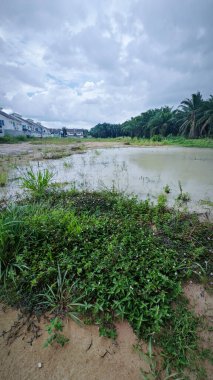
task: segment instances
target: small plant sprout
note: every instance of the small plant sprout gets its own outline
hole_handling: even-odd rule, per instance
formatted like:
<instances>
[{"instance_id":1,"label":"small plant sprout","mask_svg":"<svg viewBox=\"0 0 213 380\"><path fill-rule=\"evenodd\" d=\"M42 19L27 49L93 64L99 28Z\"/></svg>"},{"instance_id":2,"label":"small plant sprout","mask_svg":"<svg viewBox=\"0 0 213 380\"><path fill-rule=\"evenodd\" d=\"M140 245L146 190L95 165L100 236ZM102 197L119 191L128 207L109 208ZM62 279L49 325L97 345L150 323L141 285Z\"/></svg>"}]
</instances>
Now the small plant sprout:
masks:
<instances>
[{"instance_id":1,"label":"small plant sprout","mask_svg":"<svg viewBox=\"0 0 213 380\"><path fill-rule=\"evenodd\" d=\"M63 163L63 166L65 169L69 169L73 167L73 163L70 161L66 161Z\"/></svg>"},{"instance_id":2,"label":"small plant sprout","mask_svg":"<svg viewBox=\"0 0 213 380\"><path fill-rule=\"evenodd\" d=\"M182 201L180 202L186 203L190 201L190 197L189 193L185 192L183 192L182 185L180 181L178 181L178 185L179 185L180 192L176 199L178 200L176 201Z\"/></svg>"},{"instance_id":3,"label":"small plant sprout","mask_svg":"<svg viewBox=\"0 0 213 380\"><path fill-rule=\"evenodd\" d=\"M178 373L170 373L169 369L167 366L164 372L162 368L157 358L157 357L153 351L152 338L150 338L148 343L147 352L148 353L144 353L139 345L134 346L135 350L139 352L140 357L145 360L144 361L148 363L150 370L148 373L141 369L141 373L142 377L143 380L159 380L157 379L165 380L174 379L178 380L182 380L184 378L177 377Z\"/></svg>"},{"instance_id":4,"label":"small plant sprout","mask_svg":"<svg viewBox=\"0 0 213 380\"><path fill-rule=\"evenodd\" d=\"M57 281L51 286L48 285L48 288L46 292L39 295L43 300L39 304L46 306L50 313L54 313L62 316L67 315L71 318L76 322L80 324L83 322L78 318L78 314L75 310L79 307L83 307L85 305L72 301L73 294L72 293L74 285L70 286L66 278L68 272L66 270L63 275L58 264L58 270Z\"/></svg>"},{"instance_id":5,"label":"small plant sprout","mask_svg":"<svg viewBox=\"0 0 213 380\"><path fill-rule=\"evenodd\" d=\"M36 171L32 168L28 169L27 169L24 175L20 177L21 183L21 188L26 190L30 192L32 195L37 196L42 196L50 186L52 180L54 176L54 173L48 169L44 169L44 170L39 169Z\"/></svg>"},{"instance_id":6,"label":"small plant sprout","mask_svg":"<svg viewBox=\"0 0 213 380\"><path fill-rule=\"evenodd\" d=\"M7 185L8 179L8 173L6 171L2 171L0 174L0 187L5 187Z\"/></svg>"},{"instance_id":7,"label":"small plant sprout","mask_svg":"<svg viewBox=\"0 0 213 380\"><path fill-rule=\"evenodd\" d=\"M65 344L69 342L69 339L62 334L61 333L63 329L63 325L62 320L57 317L50 321L50 324L46 326L46 331L47 331L49 336L45 342L44 345L45 348L49 346L49 345L53 345L53 343L56 343L63 347L64 347Z\"/></svg>"},{"instance_id":8,"label":"small plant sprout","mask_svg":"<svg viewBox=\"0 0 213 380\"><path fill-rule=\"evenodd\" d=\"M168 194L172 191L171 190L168 184L164 187L164 191L167 195Z\"/></svg>"},{"instance_id":9,"label":"small plant sprout","mask_svg":"<svg viewBox=\"0 0 213 380\"><path fill-rule=\"evenodd\" d=\"M166 194L163 193L159 195L158 198L158 206L161 208L165 208L167 204L167 198Z\"/></svg>"}]
</instances>

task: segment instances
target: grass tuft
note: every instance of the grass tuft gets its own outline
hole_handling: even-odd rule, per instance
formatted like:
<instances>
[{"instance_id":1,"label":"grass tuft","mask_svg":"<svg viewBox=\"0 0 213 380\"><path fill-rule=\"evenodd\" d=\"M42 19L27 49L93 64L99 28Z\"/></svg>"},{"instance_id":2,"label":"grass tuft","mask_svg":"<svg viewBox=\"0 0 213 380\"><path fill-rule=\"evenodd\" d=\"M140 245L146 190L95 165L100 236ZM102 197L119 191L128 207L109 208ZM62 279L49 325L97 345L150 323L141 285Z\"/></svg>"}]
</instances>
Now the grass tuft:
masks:
<instances>
[{"instance_id":1,"label":"grass tuft","mask_svg":"<svg viewBox=\"0 0 213 380\"><path fill-rule=\"evenodd\" d=\"M7 185L8 179L8 173L6 171L2 171L0 174L0 187L5 187Z\"/></svg>"}]
</instances>

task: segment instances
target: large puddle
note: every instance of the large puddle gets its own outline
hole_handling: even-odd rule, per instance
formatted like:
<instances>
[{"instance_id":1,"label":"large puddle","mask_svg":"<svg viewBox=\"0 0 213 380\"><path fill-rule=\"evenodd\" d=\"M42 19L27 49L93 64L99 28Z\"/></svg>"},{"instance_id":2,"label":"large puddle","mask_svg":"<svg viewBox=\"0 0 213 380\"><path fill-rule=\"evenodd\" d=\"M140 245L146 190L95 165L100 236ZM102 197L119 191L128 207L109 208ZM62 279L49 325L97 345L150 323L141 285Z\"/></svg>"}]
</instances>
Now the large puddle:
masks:
<instances>
[{"instance_id":1,"label":"large puddle","mask_svg":"<svg viewBox=\"0 0 213 380\"><path fill-rule=\"evenodd\" d=\"M78 188L87 189L117 189L117 190L135 194L141 199L150 198L154 202L167 184L171 191L168 195L168 201L170 205L174 204L176 198L180 192L179 182L181 184L183 191L189 193L191 200L188 204L188 208L193 211L206 212L211 212L212 207L207 201L213 201L213 178L212 174L213 162L213 150L209 149L174 147L161 147L139 148L128 147L124 148L116 148L91 150L83 154L76 154L62 159L43 161L39 163L40 168L49 168L55 173L54 180L56 182L66 183L67 188L74 185ZM7 189L1 191L1 196L10 195L14 195L17 191L20 192L18 181L11 181ZM38 164L36 161L29 163L34 169L38 168ZM17 170L10 173L13 178L17 177Z\"/></svg>"}]
</instances>

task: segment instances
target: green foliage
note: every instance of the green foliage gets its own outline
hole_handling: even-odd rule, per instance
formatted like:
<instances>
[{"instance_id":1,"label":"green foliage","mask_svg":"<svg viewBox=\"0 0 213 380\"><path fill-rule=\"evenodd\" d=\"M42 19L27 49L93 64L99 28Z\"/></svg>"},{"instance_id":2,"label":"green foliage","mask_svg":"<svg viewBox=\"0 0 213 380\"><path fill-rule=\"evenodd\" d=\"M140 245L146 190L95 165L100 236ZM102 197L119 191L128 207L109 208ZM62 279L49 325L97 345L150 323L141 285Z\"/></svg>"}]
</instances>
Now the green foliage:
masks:
<instances>
[{"instance_id":1,"label":"green foliage","mask_svg":"<svg viewBox=\"0 0 213 380\"><path fill-rule=\"evenodd\" d=\"M72 168L73 165L72 162L64 162L63 165L64 168L67 169Z\"/></svg>"},{"instance_id":2,"label":"green foliage","mask_svg":"<svg viewBox=\"0 0 213 380\"><path fill-rule=\"evenodd\" d=\"M153 141L159 141L157 142L162 141L162 137L159 135L153 135L152 140Z\"/></svg>"},{"instance_id":3,"label":"green foliage","mask_svg":"<svg viewBox=\"0 0 213 380\"><path fill-rule=\"evenodd\" d=\"M75 322L82 323L78 317L78 313L74 310L79 307L83 307L83 304L73 302L72 298L75 293L75 288L74 290L75 284L70 286L66 278L68 272L66 270L62 276L59 264L58 269L57 281L51 286L47 285L47 290L43 293L39 295L40 300L40 305L45 305L50 312L59 315L69 315ZM36 284L34 282L32 285Z\"/></svg>"},{"instance_id":4,"label":"green foliage","mask_svg":"<svg viewBox=\"0 0 213 380\"><path fill-rule=\"evenodd\" d=\"M33 137L29 137L21 135L19 136L15 136L5 135L4 137L0 137L0 144L14 144L20 142L25 142L30 140L34 140L34 138Z\"/></svg>"},{"instance_id":5,"label":"green foliage","mask_svg":"<svg viewBox=\"0 0 213 380\"><path fill-rule=\"evenodd\" d=\"M53 344L54 342L58 344L63 347L64 347L65 344L69 342L69 339L59 332L62 332L63 328L63 325L62 320L57 317L50 321L50 323L47 327L46 325L46 331L48 332L49 336L47 340L45 341L44 346L44 347L48 347L48 346Z\"/></svg>"},{"instance_id":6,"label":"green foliage","mask_svg":"<svg viewBox=\"0 0 213 380\"><path fill-rule=\"evenodd\" d=\"M178 183L180 191L180 192L177 197L176 200L181 202L186 203L190 201L190 197L189 193L185 192L183 192L182 186L180 180Z\"/></svg>"},{"instance_id":7,"label":"green foliage","mask_svg":"<svg viewBox=\"0 0 213 380\"><path fill-rule=\"evenodd\" d=\"M99 331L100 336L108 337L108 338L112 339L116 339L117 335L117 333L116 329L111 327L110 329L110 327L100 326Z\"/></svg>"},{"instance_id":8,"label":"green foliage","mask_svg":"<svg viewBox=\"0 0 213 380\"><path fill-rule=\"evenodd\" d=\"M6 171L2 171L0 174L0 187L5 187L7 185L8 179L8 173Z\"/></svg>"},{"instance_id":9,"label":"green foliage","mask_svg":"<svg viewBox=\"0 0 213 380\"><path fill-rule=\"evenodd\" d=\"M159 195L158 198L158 203L157 203L160 209L161 208L165 208L167 203L167 198L166 194L163 193Z\"/></svg>"},{"instance_id":10,"label":"green foliage","mask_svg":"<svg viewBox=\"0 0 213 380\"><path fill-rule=\"evenodd\" d=\"M165 193L156 206L146 201L139 201L135 198L127 198L114 192L99 192L57 191L51 190L43 197L24 200L0 212L0 260L5 276L1 278L0 285L5 283L1 295L6 293L10 303L18 305L32 312L52 311L57 315L84 313L86 318L100 325L100 333L115 338L114 323L117 319L127 319L138 336L147 339L154 334L159 334L164 325L173 319L173 304L182 291L181 281L204 272L209 282L212 265L211 249L212 229L209 223L200 223L197 217L167 208ZM185 345L184 332L181 336ZM12 273L13 281L7 273ZM169 353L165 342L165 352Z\"/></svg>"},{"instance_id":11,"label":"green foliage","mask_svg":"<svg viewBox=\"0 0 213 380\"><path fill-rule=\"evenodd\" d=\"M49 187L54 176L54 173L49 170L50 169L45 169L43 170L39 169L36 171L31 168L30 169L26 169L26 171L23 176L20 177L21 183L21 188L28 191L33 195L36 196L40 196L44 195L46 191Z\"/></svg>"},{"instance_id":12,"label":"green foliage","mask_svg":"<svg viewBox=\"0 0 213 380\"><path fill-rule=\"evenodd\" d=\"M180 370L188 366L191 371L195 370L197 366L202 367L201 359L211 359L212 356L209 350L200 350L198 344L197 329L199 321L187 307L187 299L181 298L177 301L173 311L172 318L168 324L166 324L159 337L160 344L163 349L162 354L165 359L165 365L168 366L177 368Z\"/></svg>"},{"instance_id":13,"label":"green foliage","mask_svg":"<svg viewBox=\"0 0 213 380\"><path fill-rule=\"evenodd\" d=\"M170 187L168 186L170 185L166 185L164 188L164 192L167 194L169 194L171 191Z\"/></svg>"},{"instance_id":14,"label":"green foliage","mask_svg":"<svg viewBox=\"0 0 213 380\"><path fill-rule=\"evenodd\" d=\"M144 360L149 364L150 370L148 373L142 369L141 370L142 379L145 380L160 380L158 379L164 380L173 379L180 380L184 379L182 377L178 377L178 373L170 373L168 365L165 370L165 371L162 370L162 366L157 359L157 354L156 356L153 350L152 338L150 338L148 344L148 348L147 353L143 353L143 352L140 346L138 346L138 345L134 347L135 349ZM165 372L165 376L163 373L161 372Z\"/></svg>"},{"instance_id":15,"label":"green foliage","mask_svg":"<svg viewBox=\"0 0 213 380\"><path fill-rule=\"evenodd\" d=\"M19 272L23 271L27 268L22 259L23 257L22 255L17 253L17 248L15 253L15 251L10 251L10 243L14 244L15 243L14 239L14 235L18 233L21 229L21 222L19 219L19 212L17 212L12 205L9 209L8 207L7 215L4 219L0 218L0 283L2 282L5 286L12 281L15 282Z\"/></svg>"},{"instance_id":16,"label":"green foliage","mask_svg":"<svg viewBox=\"0 0 213 380\"><path fill-rule=\"evenodd\" d=\"M201 93L199 92L195 94L192 94L191 98L188 98L182 101L178 109L174 110L170 107L166 106L155 109L150 109L128 120L121 124L112 124L106 123L98 124L90 130L91 137L102 138L112 138L129 136L131 139L135 138L139 139L149 138L151 142L162 142L163 138L167 137L184 136L191 139L203 137L213 137L213 96L211 95L208 100L203 100Z\"/></svg>"},{"instance_id":17,"label":"green foliage","mask_svg":"<svg viewBox=\"0 0 213 380\"><path fill-rule=\"evenodd\" d=\"M179 115L180 127L180 133L184 135L188 135L189 138L195 138L199 137L200 133L199 132L199 121L201 118L203 114L203 101L202 96L200 92L196 93L198 94L192 94L192 98L190 99L186 99L182 101L180 106L181 110L178 114Z\"/></svg>"}]
</instances>

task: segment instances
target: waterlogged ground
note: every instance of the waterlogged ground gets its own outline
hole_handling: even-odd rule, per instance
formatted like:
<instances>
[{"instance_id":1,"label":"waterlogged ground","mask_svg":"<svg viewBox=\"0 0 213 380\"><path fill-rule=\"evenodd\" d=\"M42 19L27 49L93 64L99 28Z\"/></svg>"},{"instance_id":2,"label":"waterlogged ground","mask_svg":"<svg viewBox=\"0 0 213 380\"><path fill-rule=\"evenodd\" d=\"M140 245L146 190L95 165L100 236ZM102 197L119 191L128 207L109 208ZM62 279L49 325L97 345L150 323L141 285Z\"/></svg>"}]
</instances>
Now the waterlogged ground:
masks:
<instances>
[{"instance_id":1,"label":"waterlogged ground","mask_svg":"<svg viewBox=\"0 0 213 380\"><path fill-rule=\"evenodd\" d=\"M184 193L189 193L191 199L188 203L188 208L193 211L212 213L213 190L213 178L212 174L213 160L213 149L173 147L148 147L144 148L130 147L121 147L123 148L99 149L95 149L79 154L73 154L70 156L58 159L52 159L37 161L34 160L27 163L34 168L48 168L55 173L54 182L63 183L66 188L73 186L84 189L109 189L114 188L121 191L138 195L139 199L144 199L148 197L154 202L167 184L171 190L168 196L168 201L170 205L174 204L176 198L180 192L180 182ZM7 187L1 190L1 197L7 197L21 191L17 178L23 170L23 166L22 168L10 170L10 180Z\"/></svg>"}]
</instances>

